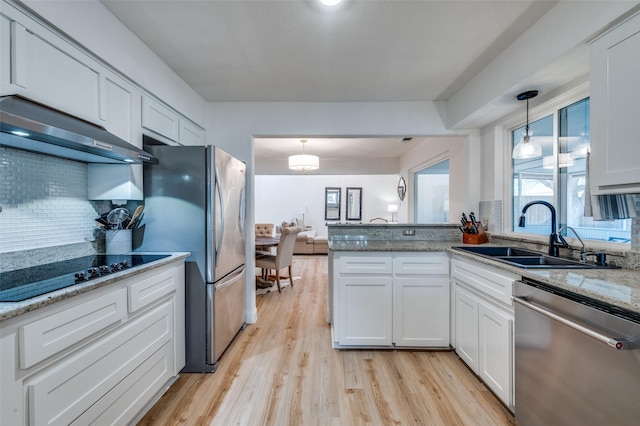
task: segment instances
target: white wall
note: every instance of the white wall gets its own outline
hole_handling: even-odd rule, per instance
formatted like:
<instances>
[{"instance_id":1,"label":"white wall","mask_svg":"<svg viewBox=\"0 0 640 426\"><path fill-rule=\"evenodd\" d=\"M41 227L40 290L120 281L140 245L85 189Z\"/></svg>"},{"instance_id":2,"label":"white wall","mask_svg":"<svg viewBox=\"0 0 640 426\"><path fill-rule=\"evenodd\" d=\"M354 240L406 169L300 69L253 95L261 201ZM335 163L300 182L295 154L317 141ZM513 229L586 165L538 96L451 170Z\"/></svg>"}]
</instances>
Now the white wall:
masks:
<instances>
[{"instance_id":1,"label":"white wall","mask_svg":"<svg viewBox=\"0 0 640 426\"><path fill-rule=\"evenodd\" d=\"M400 174L407 180L408 190L405 200L400 206L398 217L398 221L405 222L411 217L410 213L413 207L412 199L414 190L413 172L448 158L450 162L450 190L449 197L450 202L449 219L450 223L457 223L462 212L477 211L477 196L471 195L478 191L480 182L476 174L470 172L470 167L479 168L480 159L476 156L470 155L470 150L474 147L470 147L469 137L443 137L430 140L428 144L418 145L400 158Z\"/></svg>"},{"instance_id":2,"label":"white wall","mask_svg":"<svg viewBox=\"0 0 640 426\"><path fill-rule=\"evenodd\" d=\"M325 187L341 187L341 221L345 223L346 211L346 187L362 187L362 223L368 223L371 218L381 217L391 221L391 214L387 212L387 204L400 204L396 190L399 175L331 175L327 176L311 175L260 175L255 177L255 223L272 223L279 226L283 221L301 217L301 209L305 207L305 225L311 225L320 234L327 234L324 216L324 199Z\"/></svg>"},{"instance_id":3,"label":"white wall","mask_svg":"<svg viewBox=\"0 0 640 426\"><path fill-rule=\"evenodd\" d=\"M255 219L255 203L253 137L297 136L302 135L309 137L392 136L409 134L419 136L448 135L465 134L461 131L450 131L445 128L441 118L432 102L281 102L212 102L207 105L207 143L217 145L229 153L246 162L248 166L247 200L247 215L249 238L253 238ZM248 312L247 321L252 323L257 317L255 309L255 291L247 291L247 308L253 307L253 312ZM247 245L247 269L252 270L255 264L251 245ZM406 214L403 218L399 213L398 221L406 220ZM252 289L249 281L247 289Z\"/></svg>"}]
</instances>

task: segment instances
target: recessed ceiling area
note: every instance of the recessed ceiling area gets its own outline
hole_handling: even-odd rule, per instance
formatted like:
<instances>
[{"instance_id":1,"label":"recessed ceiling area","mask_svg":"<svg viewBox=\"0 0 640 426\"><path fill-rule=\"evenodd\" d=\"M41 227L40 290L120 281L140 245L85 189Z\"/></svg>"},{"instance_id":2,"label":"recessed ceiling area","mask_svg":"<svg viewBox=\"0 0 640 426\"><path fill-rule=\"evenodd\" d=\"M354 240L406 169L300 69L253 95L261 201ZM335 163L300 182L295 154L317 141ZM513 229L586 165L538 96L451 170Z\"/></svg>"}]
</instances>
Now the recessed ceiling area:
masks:
<instances>
[{"instance_id":1,"label":"recessed ceiling area","mask_svg":"<svg viewBox=\"0 0 640 426\"><path fill-rule=\"evenodd\" d=\"M430 140L442 138L396 136L398 137L321 137L280 138L260 137L254 138L255 175L272 174L302 174L288 169L287 163L288 155L302 154L302 146L301 139L306 139L305 153L320 156L320 169L305 174L321 175L326 174L397 174L399 169L399 158L420 144L428 144Z\"/></svg>"}]
</instances>

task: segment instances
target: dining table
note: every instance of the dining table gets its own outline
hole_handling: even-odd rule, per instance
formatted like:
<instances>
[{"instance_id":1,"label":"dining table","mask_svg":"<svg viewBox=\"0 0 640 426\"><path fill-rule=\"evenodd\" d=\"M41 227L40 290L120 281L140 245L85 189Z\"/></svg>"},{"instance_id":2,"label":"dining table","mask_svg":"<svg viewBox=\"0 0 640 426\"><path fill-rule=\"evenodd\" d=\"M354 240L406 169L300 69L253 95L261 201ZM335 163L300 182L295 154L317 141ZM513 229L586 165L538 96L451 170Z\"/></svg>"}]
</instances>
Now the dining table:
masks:
<instances>
[{"instance_id":1,"label":"dining table","mask_svg":"<svg viewBox=\"0 0 640 426\"><path fill-rule=\"evenodd\" d=\"M259 246L260 247L274 247L278 245L281 238L277 237L255 237L255 245L257 250Z\"/></svg>"}]
</instances>

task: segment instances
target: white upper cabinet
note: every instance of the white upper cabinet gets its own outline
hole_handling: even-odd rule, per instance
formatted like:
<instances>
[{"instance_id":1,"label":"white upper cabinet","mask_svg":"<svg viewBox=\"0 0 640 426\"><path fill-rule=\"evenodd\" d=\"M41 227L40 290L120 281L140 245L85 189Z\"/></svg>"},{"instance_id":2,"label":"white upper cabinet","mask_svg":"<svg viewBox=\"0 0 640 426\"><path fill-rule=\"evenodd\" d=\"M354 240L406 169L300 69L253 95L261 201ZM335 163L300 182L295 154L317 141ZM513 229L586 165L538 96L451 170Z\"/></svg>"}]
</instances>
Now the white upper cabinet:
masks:
<instances>
[{"instance_id":1,"label":"white upper cabinet","mask_svg":"<svg viewBox=\"0 0 640 426\"><path fill-rule=\"evenodd\" d=\"M20 95L103 127L120 138L138 147L142 147L142 136L143 128L163 142L187 145L204 145L205 130L182 115L167 103L162 102L126 77L64 36L13 4L1 0L3 5L0 14L0 95Z\"/></svg>"},{"instance_id":2,"label":"white upper cabinet","mask_svg":"<svg viewBox=\"0 0 640 426\"><path fill-rule=\"evenodd\" d=\"M179 142L183 145L196 146L200 146L205 145L205 131L198 126L190 122L185 119L181 118L180 121Z\"/></svg>"},{"instance_id":3,"label":"white upper cabinet","mask_svg":"<svg viewBox=\"0 0 640 426\"><path fill-rule=\"evenodd\" d=\"M640 142L637 129L637 122L640 115L640 14L605 34L592 43L590 53L591 131L590 182L593 194L607 194L640 192Z\"/></svg>"},{"instance_id":4,"label":"white upper cabinet","mask_svg":"<svg viewBox=\"0 0 640 426\"><path fill-rule=\"evenodd\" d=\"M142 127L168 139L172 141L179 141L179 131L180 127L179 123L180 119L178 114L158 101L146 95L142 99Z\"/></svg>"},{"instance_id":5,"label":"white upper cabinet","mask_svg":"<svg viewBox=\"0 0 640 426\"><path fill-rule=\"evenodd\" d=\"M142 127L147 134L163 142L173 145L179 144L200 146L205 144L204 136L205 132L202 128L190 121L162 102L150 96L142 95Z\"/></svg>"},{"instance_id":6,"label":"white upper cabinet","mask_svg":"<svg viewBox=\"0 0 640 426\"><path fill-rule=\"evenodd\" d=\"M100 102L100 118L103 122L103 126L110 132L124 140L140 148L142 147L142 141L140 129L140 116L141 94L139 90L121 78L110 72L104 72L101 76L100 84L101 82L100 91L101 95Z\"/></svg>"},{"instance_id":7,"label":"white upper cabinet","mask_svg":"<svg viewBox=\"0 0 640 426\"><path fill-rule=\"evenodd\" d=\"M6 93L11 82L11 23L9 19L3 15L0 15L0 93Z\"/></svg>"},{"instance_id":8,"label":"white upper cabinet","mask_svg":"<svg viewBox=\"0 0 640 426\"><path fill-rule=\"evenodd\" d=\"M39 27L27 28L17 22L12 22L12 83L19 87L20 94L54 108L94 123L99 123L99 105L100 75L98 65L86 55L46 30Z\"/></svg>"}]
</instances>

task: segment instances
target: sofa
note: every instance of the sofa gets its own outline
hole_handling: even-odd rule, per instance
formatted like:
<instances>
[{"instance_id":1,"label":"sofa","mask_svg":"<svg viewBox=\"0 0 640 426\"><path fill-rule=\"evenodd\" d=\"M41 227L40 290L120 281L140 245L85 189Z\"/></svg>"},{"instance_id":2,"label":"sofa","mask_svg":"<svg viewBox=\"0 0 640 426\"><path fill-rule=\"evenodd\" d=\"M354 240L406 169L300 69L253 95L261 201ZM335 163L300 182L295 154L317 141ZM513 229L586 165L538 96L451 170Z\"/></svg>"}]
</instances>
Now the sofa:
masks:
<instances>
[{"instance_id":1,"label":"sofa","mask_svg":"<svg viewBox=\"0 0 640 426\"><path fill-rule=\"evenodd\" d=\"M321 234L319 235L316 230L311 229L311 227L303 227L303 230L297 234L294 249L294 254L328 254L328 239L327 235ZM287 226L300 226L292 223L283 222L281 226L277 230L278 234L282 227Z\"/></svg>"}]
</instances>

